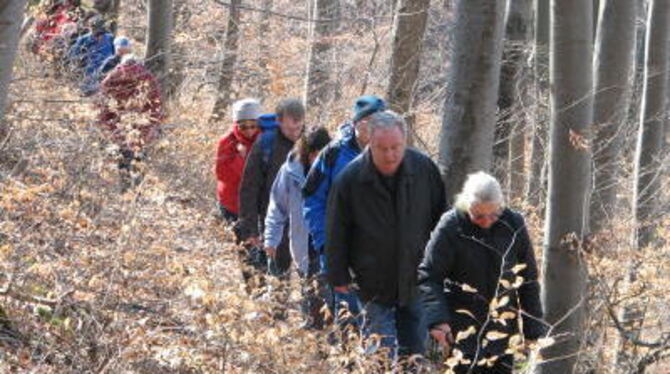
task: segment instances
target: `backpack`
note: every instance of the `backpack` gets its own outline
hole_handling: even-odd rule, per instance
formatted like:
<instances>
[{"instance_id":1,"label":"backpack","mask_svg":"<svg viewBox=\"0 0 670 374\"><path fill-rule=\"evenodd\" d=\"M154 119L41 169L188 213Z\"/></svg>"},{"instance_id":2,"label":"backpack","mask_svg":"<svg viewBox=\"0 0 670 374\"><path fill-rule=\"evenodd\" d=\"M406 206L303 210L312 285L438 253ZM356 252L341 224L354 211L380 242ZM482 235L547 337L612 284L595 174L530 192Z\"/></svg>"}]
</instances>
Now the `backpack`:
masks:
<instances>
[{"instance_id":1,"label":"backpack","mask_svg":"<svg viewBox=\"0 0 670 374\"><path fill-rule=\"evenodd\" d=\"M262 152L262 168L265 173L269 169L272 157L274 141L278 130L279 124L277 120L277 115L273 113L264 114L259 117L258 122L262 132L259 140Z\"/></svg>"}]
</instances>

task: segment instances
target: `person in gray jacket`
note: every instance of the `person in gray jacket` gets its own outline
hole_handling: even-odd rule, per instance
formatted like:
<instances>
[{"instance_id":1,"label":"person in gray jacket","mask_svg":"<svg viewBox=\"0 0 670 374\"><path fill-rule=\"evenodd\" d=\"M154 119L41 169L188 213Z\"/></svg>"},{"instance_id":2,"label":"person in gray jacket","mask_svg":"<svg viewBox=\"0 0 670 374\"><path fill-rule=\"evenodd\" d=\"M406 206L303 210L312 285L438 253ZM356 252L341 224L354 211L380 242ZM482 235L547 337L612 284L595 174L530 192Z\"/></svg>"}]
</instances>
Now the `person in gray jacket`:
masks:
<instances>
[{"instance_id":1,"label":"person in gray jacket","mask_svg":"<svg viewBox=\"0 0 670 374\"><path fill-rule=\"evenodd\" d=\"M303 311L306 315L306 327L322 328L323 323L320 313L321 304L312 286L313 278L318 272L318 256L310 244L309 229L302 213L303 202L302 187L305 181L307 172L320 150L328 144L330 137L327 130L321 126L311 129L299 139L294 150L289 155L286 161L281 167L273 183L270 194L270 200L264 226L264 246L268 256L272 257L276 256L276 250L282 241L285 229L288 223L289 246L294 265L303 281Z\"/></svg>"}]
</instances>

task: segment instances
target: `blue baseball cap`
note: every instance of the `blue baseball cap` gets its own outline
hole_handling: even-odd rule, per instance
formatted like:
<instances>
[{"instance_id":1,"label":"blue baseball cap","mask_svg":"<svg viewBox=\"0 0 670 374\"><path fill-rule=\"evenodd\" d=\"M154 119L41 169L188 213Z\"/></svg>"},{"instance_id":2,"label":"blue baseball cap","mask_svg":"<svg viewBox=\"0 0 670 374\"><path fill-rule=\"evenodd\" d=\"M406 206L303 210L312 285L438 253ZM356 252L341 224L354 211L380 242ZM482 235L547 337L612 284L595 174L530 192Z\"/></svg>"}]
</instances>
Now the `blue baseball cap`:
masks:
<instances>
[{"instance_id":1,"label":"blue baseball cap","mask_svg":"<svg viewBox=\"0 0 670 374\"><path fill-rule=\"evenodd\" d=\"M354 123L376 112L386 110L386 104L383 99L373 95L365 95L356 99L355 104L353 109L354 113L352 120Z\"/></svg>"}]
</instances>

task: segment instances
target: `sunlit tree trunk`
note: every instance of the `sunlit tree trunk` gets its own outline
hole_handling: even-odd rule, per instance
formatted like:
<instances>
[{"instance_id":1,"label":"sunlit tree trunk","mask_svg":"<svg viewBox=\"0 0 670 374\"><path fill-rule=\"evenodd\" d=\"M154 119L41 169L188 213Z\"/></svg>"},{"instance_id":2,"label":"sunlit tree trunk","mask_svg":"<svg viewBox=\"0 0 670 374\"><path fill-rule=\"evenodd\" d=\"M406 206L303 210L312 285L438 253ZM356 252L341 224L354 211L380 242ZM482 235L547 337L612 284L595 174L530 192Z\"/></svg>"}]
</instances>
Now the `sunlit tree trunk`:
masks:
<instances>
[{"instance_id":1,"label":"sunlit tree trunk","mask_svg":"<svg viewBox=\"0 0 670 374\"><path fill-rule=\"evenodd\" d=\"M416 87L420 64L423 39L426 27L428 12L430 5L430 0L400 0L396 9L393 34L393 42L389 83L387 87L387 98L392 109L406 118L410 131L409 142L413 142L414 115L412 111L413 98Z\"/></svg>"},{"instance_id":2,"label":"sunlit tree trunk","mask_svg":"<svg viewBox=\"0 0 670 374\"><path fill-rule=\"evenodd\" d=\"M155 74L160 84L161 94L165 97L168 87L170 61L172 29L172 0L150 0L148 10L147 49L146 47L145 61L147 68Z\"/></svg>"},{"instance_id":3,"label":"sunlit tree trunk","mask_svg":"<svg viewBox=\"0 0 670 374\"><path fill-rule=\"evenodd\" d=\"M595 44L594 67L594 110L595 138L593 143L594 169L594 183L590 206L590 228L592 232L597 233L608 224L616 207L616 198L621 176L621 161L620 154L622 143L622 128L626 120L630 103L634 70L634 58L636 46L636 30L635 26L637 5L635 0L602 0L597 35Z\"/></svg>"},{"instance_id":4,"label":"sunlit tree trunk","mask_svg":"<svg viewBox=\"0 0 670 374\"><path fill-rule=\"evenodd\" d=\"M548 101L545 95L548 91L548 69L549 63L548 56L549 34L549 0L535 0L535 58L534 62L535 74L536 111L533 123L529 171L526 192L527 201L531 206L538 207L544 202L544 191L546 180L546 164L547 160L545 151L548 141L547 132L549 119L547 106Z\"/></svg>"},{"instance_id":5,"label":"sunlit tree trunk","mask_svg":"<svg viewBox=\"0 0 670 374\"><path fill-rule=\"evenodd\" d=\"M340 7L339 0L312 0L312 18L318 21L311 26L311 45L308 60L307 75L305 81L305 104L309 113L323 113L323 108L330 106L335 97L335 85L331 74L333 65L337 61L332 54L332 49L334 42L334 36L339 24L337 20L340 16ZM325 117L315 115L311 117L317 122L324 121ZM326 123L314 123L322 126Z\"/></svg>"},{"instance_id":6,"label":"sunlit tree trunk","mask_svg":"<svg viewBox=\"0 0 670 374\"><path fill-rule=\"evenodd\" d=\"M473 0L455 0L456 20L450 69L447 76L447 93L444 105L439 148L440 156L439 163L446 187L447 199L451 201L456 193L460 190L468 173L490 169L496 117L496 105L498 93L504 22L505 1Z\"/></svg>"},{"instance_id":7,"label":"sunlit tree trunk","mask_svg":"<svg viewBox=\"0 0 670 374\"><path fill-rule=\"evenodd\" d=\"M228 108L231 102L231 91L234 74L235 64L237 59L239 40L240 10L241 0L232 0L230 6L229 11L228 24L226 32L226 38L224 44L224 56L217 88L217 98L215 102L212 115L210 121L219 121L223 119Z\"/></svg>"},{"instance_id":8,"label":"sunlit tree trunk","mask_svg":"<svg viewBox=\"0 0 670 374\"><path fill-rule=\"evenodd\" d=\"M592 70L593 30L592 2L579 0L551 0L550 70L551 104L551 116L548 201L546 214L543 259L543 292L542 297L547 322L554 326L553 333L557 338L556 344L544 350L543 356L547 362L540 367L543 374L559 374L572 373L582 344L583 333L586 274L585 264L581 255L581 243L588 230L588 209L587 200L590 184L590 151L588 147L588 132L593 120Z\"/></svg>"},{"instance_id":9,"label":"sunlit tree trunk","mask_svg":"<svg viewBox=\"0 0 670 374\"><path fill-rule=\"evenodd\" d=\"M493 170L501 183L510 199L515 199L524 195L525 155L526 115L523 106L523 100L527 90L527 77L529 70L525 68L529 54L529 39L532 28L532 20L533 0L510 0L506 14L504 50L503 49L498 102L499 117L496 127L496 138L493 153Z\"/></svg>"},{"instance_id":10,"label":"sunlit tree trunk","mask_svg":"<svg viewBox=\"0 0 670 374\"><path fill-rule=\"evenodd\" d=\"M8 96L10 83L12 79L12 73L17 50L20 29L23 19L26 4L26 0L13 0L0 2L0 144L4 140L7 135L8 129L4 117Z\"/></svg>"}]
</instances>

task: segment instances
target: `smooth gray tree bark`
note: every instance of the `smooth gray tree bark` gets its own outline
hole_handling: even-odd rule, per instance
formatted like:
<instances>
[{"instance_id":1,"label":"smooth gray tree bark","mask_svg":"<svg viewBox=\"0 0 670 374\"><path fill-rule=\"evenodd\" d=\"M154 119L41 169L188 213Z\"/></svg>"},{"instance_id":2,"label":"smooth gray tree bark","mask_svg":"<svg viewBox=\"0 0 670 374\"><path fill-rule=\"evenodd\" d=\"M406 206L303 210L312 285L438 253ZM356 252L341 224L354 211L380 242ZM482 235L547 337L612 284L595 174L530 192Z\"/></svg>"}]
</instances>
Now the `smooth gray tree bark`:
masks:
<instances>
[{"instance_id":1,"label":"smooth gray tree bark","mask_svg":"<svg viewBox=\"0 0 670 374\"><path fill-rule=\"evenodd\" d=\"M392 53L391 58L390 77L387 89L387 98L391 109L404 116L407 122L409 130L408 142L413 143L414 114L412 112L413 99L419 73L423 40L427 22L430 0L400 0L395 11Z\"/></svg>"},{"instance_id":2,"label":"smooth gray tree bark","mask_svg":"<svg viewBox=\"0 0 670 374\"><path fill-rule=\"evenodd\" d=\"M506 13L504 51L503 49L498 102L499 117L496 126L496 137L493 152L493 171L503 186L508 197L513 200L524 195L525 157L525 132L526 122L523 101L527 89L529 69L525 67L530 53L529 49L530 33L532 29L533 0L509 0Z\"/></svg>"},{"instance_id":3,"label":"smooth gray tree bark","mask_svg":"<svg viewBox=\"0 0 670 374\"><path fill-rule=\"evenodd\" d=\"M644 73L644 83L642 103L642 109L636 153L635 172L634 211L636 226L635 245L639 250L654 244L655 240L654 230L656 223L654 219L657 209L658 196L661 189L661 169L664 158L663 148L668 106L668 69L670 69L668 46L670 42L670 0L652 0L649 7L648 30L645 47L646 65Z\"/></svg>"},{"instance_id":4,"label":"smooth gray tree bark","mask_svg":"<svg viewBox=\"0 0 670 374\"><path fill-rule=\"evenodd\" d=\"M332 52L334 41L334 35L339 27L339 23L337 20L340 16L340 0L312 0L312 19L323 21L314 23L311 28L311 44L308 58L307 75L305 81L304 101L308 111L316 113L323 112L323 108L330 106L336 96L336 85L331 75L333 64L337 63ZM317 123L323 120L323 116L312 116L319 126L326 123Z\"/></svg>"},{"instance_id":5,"label":"smooth gray tree bark","mask_svg":"<svg viewBox=\"0 0 670 374\"><path fill-rule=\"evenodd\" d=\"M162 96L165 97L168 90L172 31L172 26L173 18L172 13L173 9L172 4L172 0L149 0L148 15L147 44L145 55L145 63L147 67L157 78L159 82Z\"/></svg>"},{"instance_id":6,"label":"smooth gray tree bark","mask_svg":"<svg viewBox=\"0 0 670 374\"><path fill-rule=\"evenodd\" d=\"M587 200L590 184L590 151L587 140L593 117L593 104L592 53L593 49L592 2L580 0L551 0L550 77L551 115L548 193L543 254L543 281L542 298L547 322L554 326L553 333L557 338L556 344L544 349L543 356L546 361L540 368L543 374L559 374L572 373L582 344L585 305L586 267L581 255L581 245L588 228L588 209Z\"/></svg>"},{"instance_id":7,"label":"smooth gray tree bark","mask_svg":"<svg viewBox=\"0 0 670 374\"><path fill-rule=\"evenodd\" d=\"M224 44L224 56L217 88L217 96L210 121L214 122L223 120L231 102L231 91L234 75L234 71L238 53L239 43L240 8L241 0L232 0L230 4L228 22L226 33L226 38Z\"/></svg>"},{"instance_id":8,"label":"smooth gray tree bark","mask_svg":"<svg viewBox=\"0 0 670 374\"><path fill-rule=\"evenodd\" d=\"M10 83L12 79L12 73L20 35L19 31L23 20L26 4L26 0L13 0L0 2L0 144L4 140L8 133L8 129L4 118L5 110L7 103Z\"/></svg>"},{"instance_id":9,"label":"smooth gray tree bark","mask_svg":"<svg viewBox=\"0 0 670 374\"><path fill-rule=\"evenodd\" d=\"M527 181L526 194L528 204L537 207L543 205L545 193L547 159L545 150L548 142L548 124L549 120L547 104L548 100L545 95L548 91L548 73L549 61L548 57L549 35L549 6L550 0L535 0L535 57L534 61L535 75L536 108L531 144L529 173Z\"/></svg>"},{"instance_id":10,"label":"smooth gray tree bark","mask_svg":"<svg viewBox=\"0 0 670 374\"><path fill-rule=\"evenodd\" d=\"M635 25L637 5L635 0L602 0L595 44L594 65L594 131L595 137L593 143L594 184L590 204L590 228L592 233L597 233L607 226L617 205L616 198L622 175L622 161L620 157L622 142L622 129L627 118L631 98L634 73L634 59L636 47L636 29Z\"/></svg>"},{"instance_id":11,"label":"smooth gray tree bark","mask_svg":"<svg viewBox=\"0 0 670 374\"><path fill-rule=\"evenodd\" d=\"M439 166L444 179L448 201L452 201L455 194L461 189L467 174L480 170L489 170L491 166L497 100L503 39L505 1L473 0L460 0L455 2L456 19L450 68L447 74L447 95L442 109L443 113L439 144Z\"/></svg>"}]
</instances>

